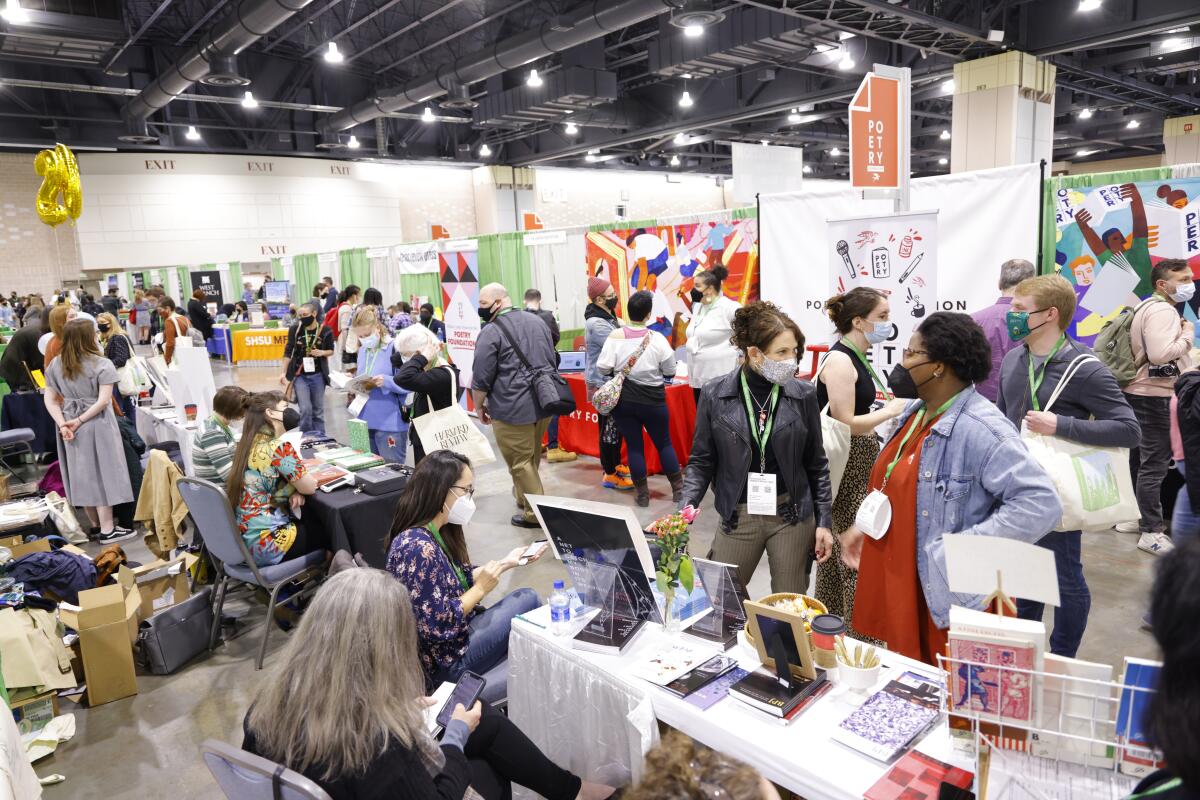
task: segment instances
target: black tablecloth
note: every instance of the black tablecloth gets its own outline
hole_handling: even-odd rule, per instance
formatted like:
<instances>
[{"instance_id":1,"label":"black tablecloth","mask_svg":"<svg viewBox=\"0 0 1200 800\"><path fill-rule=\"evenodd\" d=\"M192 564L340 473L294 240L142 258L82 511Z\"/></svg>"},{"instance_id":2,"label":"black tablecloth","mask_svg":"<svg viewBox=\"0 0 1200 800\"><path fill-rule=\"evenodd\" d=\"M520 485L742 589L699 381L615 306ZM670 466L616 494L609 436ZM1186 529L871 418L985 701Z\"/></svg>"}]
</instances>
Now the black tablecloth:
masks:
<instances>
[{"instance_id":1,"label":"black tablecloth","mask_svg":"<svg viewBox=\"0 0 1200 800\"><path fill-rule=\"evenodd\" d=\"M32 429L36 438L29 444L35 453L57 452L57 430L53 420L46 409L42 394L35 391L9 393L4 396L0 405L0 430L8 430L25 427Z\"/></svg>"},{"instance_id":2,"label":"black tablecloth","mask_svg":"<svg viewBox=\"0 0 1200 800\"><path fill-rule=\"evenodd\" d=\"M304 525L320 529L313 532L326 535L331 551L343 549L353 553L361 553L369 566L383 569L386 564L386 546L396 506L403 490L383 495L373 496L362 493L356 494L352 487L343 487L328 493L318 491L306 499L302 512Z\"/></svg>"}]
</instances>

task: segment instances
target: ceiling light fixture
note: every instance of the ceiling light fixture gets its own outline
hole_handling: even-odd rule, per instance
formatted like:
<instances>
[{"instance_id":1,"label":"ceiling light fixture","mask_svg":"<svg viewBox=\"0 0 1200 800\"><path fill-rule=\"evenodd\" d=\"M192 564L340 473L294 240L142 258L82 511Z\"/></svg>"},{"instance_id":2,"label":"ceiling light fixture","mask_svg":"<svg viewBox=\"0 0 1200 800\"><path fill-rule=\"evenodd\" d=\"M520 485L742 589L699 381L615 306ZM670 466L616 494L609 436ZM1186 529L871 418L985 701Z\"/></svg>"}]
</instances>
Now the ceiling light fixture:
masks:
<instances>
[{"instance_id":1,"label":"ceiling light fixture","mask_svg":"<svg viewBox=\"0 0 1200 800\"><path fill-rule=\"evenodd\" d=\"M684 27L684 35L690 38L696 38L702 36L704 33L704 27L698 24L692 24Z\"/></svg>"},{"instance_id":2,"label":"ceiling light fixture","mask_svg":"<svg viewBox=\"0 0 1200 800\"><path fill-rule=\"evenodd\" d=\"M360 143L355 135L351 134L349 137L347 144L347 147L351 149L357 149L360 147Z\"/></svg>"},{"instance_id":3,"label":"ceiling light fixture","mask_svg":"<svg viewBox=\"0 0 1200 800\"><path fill-rule=\"evenodd\" d=\"M813 170L811 166L806 164L805 164L802 169L803 174L811 174Z\"/></svg>"},{"instance_id":4,"label":"ceiling light fixture","mask_svg":"<svg viewBox=\"0 0 1200 800\"><path fill-rule=\"evenodd\" d=\"M241 103L242 107L248 109L253 109L258 107L258 103L251 90L245 90Z\"/></svg>"},{"instance_id":5,"label":"ceiling light fixture","mask_svg":"<svg viewBox=\"0 0 1200 800\"><path fill-rule=\"evenodd\" d=\"M1077 10L1081 12L1088 12L1098 10L1101 6L1101 0L1080 0Z\"/></svg>"},{"instance_id":6,"label":"ceiling light fixture","mask_svg":"<svg viewBox=\"0 0 1200 800\"><path fill-rule=\"evenodd\" d=\"M840 59L837 66L841 70L845 71L853 69L855 65L855 62L850 53L849 48L846 44L842 44L840 48Z\"/></svg>"},{"instance_id":7,"label":"ceiling light fixture","mask_svg":"<svg viewBox=\"0 0 1200 800\"><path fill-rule=\"evenodd\" d=\"M1165 50L1174 51L1182 48L1186 46L1186 43L1184 39L1176 37L1171 37L1161 41L1161 47Z\"/></svg>"},{"instance_id":8,"label":"ceiling light fixture","mask_svg":"<svg viewBox=\"0 0 1200 800\"><path fill-rule=\"evenodd\" d=\"M1089 119L1093 116L1093 109L1089 107L1085 107L1079 111L1078 115L1078 119L1084 120Z\"/></svg>"},{"instance_id":9,"label":"ceiling light fixture","mask_svg":"<svg viewBox=\"0 0 1200 800\"><path fill-rule=\"evenodd\" d=\"M989 42L998 43L1003 42L1004 38L1004 31L1001 29L989 29L987 37Z\"/></svg>"},{"instance_id":10,"label":"ceiling light fixture","mask_svg":"<svg viewBox=\"0 0 1200 800\"><path fill-rule=\"evenodd\" d=\"M192 141L196 141L201 139L201 135L194 126L188 126L187 130L185 134L186 139Z\"/></svg>"},{"instance_id":11,"label":"ceiling light fixture","mask_svg":"<svg viewBox=\"0 0 1200 800\"><path fill-rule=\"evenodd\" d=\"M688 91L684 89L678 101L678 105L683 108L688 108L692 107L694 103Z\"/></svg>"},{"instance_id":12,"label":"ceiling light fixture","mask_svg":"<svg viewBox=\"0 0 1200 800\"><path fill-rule=\"evenodd\" d=\"M565 126L564 130L565 134L573 136L578 134L578 128L576 124L572 122L568 122Z\"/></svg>"},{"instance_id":13,"label":"ceiling light fixture","mask_svg":"<svg viewBox=\"0 0 1200 800\"><path fill-rule=\"evenodd\" d=\"M28 11L21 7L19 0L6 0L5 8L0 14L3 19L11 24L24 24L30 22Z\"/></svg>"},{"instance_id":14,"label":"ceiling light fixture","mask_svg":"<svg viewBox=\"0 0 1200 800\"><path fill-rule=\"evenodd\" d=\"M679 166L680 162L678 155L672 155L670 162L669 162L671 166Z\"/></svg>"},{"instance_id":15,"label":"ceiling light fixture","mask_svg":"<svg viewBox=\"0 0 1200 800\"><path fill-rule=\"evenodd\" d=\"M762 139L761 141L760 139L760 144L765 147L769 145L769 141L766 139Z\"/></svg>"},{"instance_id":16,"label":"ceiling light fixture","mask_svg":"<svg viewBox=\"0 0 1200 800\"><path fill-rule=\"evenodd\" d=\"M526 81L527 86L534 88L542 86L543 82L536 69L531 69Z\"/></svg>"},{"instance_id":17,"label":"ceiling light fixture","mask_svg":"<svg viewBox=\"0 0 1200 800\"><path fill-rule=\"evenodd\" d=\"M841 155L840 148L834 147L829 151L829 155L833 157L837 157Z\"/></svg>"},{"instance_id":18,"label":"ceiling light fixture","mask_svg":"<svg viewBox=\"0 0 1200 800\"><path fill-rule=\"evenodd\" d=\"M1097 151L1085 149L1080 149L1075 152L1076 157L1085 157L1092 154Z\"/></svg>"},{"instance_id":19,"label":"ceiling light fixture","mask_svg":"<svg viewBox=\"0 0 1200 800\"><path fill-rule=\"evenodd\" d=\"M491 155L492 151L489 145L485 142L480 145L479 151L479 155L482 157L487 157Z\"/></svg>"},{"instance_id":20,"label":"ceiling light fixture","mask_svg":"<svg viewBox=\"0 0 1200 800\"><path fill-rule=\"evenodd\" d=\"M324 55L324 60L329 63L334 64L339 64L343 62L344 58L338 48L336 42L330 41L328 44L326 53Z\"/></svg>"},{"instance_id":21,"label":"ceiling light fixture","mask_svg":"<svg viewBox=\"0 0 1200 800\"><path fill-rule=\"evenodd\" d=\"M938 159L938 164L944 166L948 164L948 159L944 157Z\"/></svg>"},{"instance_id":22,"label":"ceiling light fixture","mask_svg":"<svg viewBox=\"0 0 1200 800\"><path fill-rule=\"evenodd\" d=\"M845 41L854 38L856 34L852 32L846 31L841 31L838 35L839 41Z\"/></svg>"},{"instance_id":23,"label":"ceiling light fixture","mask_svg":"<svg viewBox=\"0 0 1200 800\"><path fill-rule=\"evenodd\" d=\"M680 77L686 80L692 79L693 75L692 73L688 72L684 73L682 73Z\"/></svg>"},{"instance_id":24,"label":"ceiling light fixture","mask_svg":"<svg viewBox=\"0 0 1200 800\"><path fill-rule=\"evenodd\" d=\"M1126 129L1135 129L1140 127L1140 122L1136 119L1132 119L1127 122Z\"/></svg>"},{"instance_id":25,"label":"ceiling light fixture","mask_svg":"<svg viewBox=\"0 0 1200 800\"><path fill-rule=\"evenodd\" d=\"M942 91L947 94L952 94L955 90L955 82L953 78L951 78L942 82L941 87Z\"/></svg>"},{"instance_id":26,"label":"ceiling light fixture","mask_svg":"<svg viewBox=\"0 0 1200 800\"><path fill-rule=\"evenodd\" d=\"M951 137L951 132L947 129L943 129L939 137L942 140L949 140Z\"/></svg>"},{"instance_id":27,"label":"ceiling light fixture","mask_svg":"<svg viewBox=\"0 0 1200 800\"><path fill-rule=\"evenodd\" d=\"M802 118L797 109L793 109L788 116L788 122L792 124L797 124L801 122Z\"/></svg>"},{"instance_id":28,"label":"ceiling light fixture","mask_svg":"<svg viewBox=\"0 0 1200 800\"><path fill-rule=\"evenodd\" d=\"M421 118L424 123L431 123L435 121L435 117L431 107L430 106L426 106L423 111Z\"/></svg>"},{"instance_id":29,"label":"ceiling light fixture","mask_svg":"<svg viewBox=\"0 0 1200 800\"><path fill-rule=\"evenodd\" d=\"M673 143L676 145L684 145L688 143L689 137L683 132L679 132L674 136Z\"/></svg>"}]
</instances>

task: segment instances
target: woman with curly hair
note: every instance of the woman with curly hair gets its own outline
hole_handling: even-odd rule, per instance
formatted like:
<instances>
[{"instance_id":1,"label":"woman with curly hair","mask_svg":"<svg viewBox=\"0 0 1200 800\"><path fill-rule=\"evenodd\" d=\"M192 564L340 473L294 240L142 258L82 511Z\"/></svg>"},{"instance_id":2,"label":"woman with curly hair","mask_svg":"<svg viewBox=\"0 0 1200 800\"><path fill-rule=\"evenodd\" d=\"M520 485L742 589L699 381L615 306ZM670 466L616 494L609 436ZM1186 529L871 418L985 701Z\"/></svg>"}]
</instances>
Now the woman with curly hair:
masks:
<instances>
[{"instance_id":1,"label":"woman with curly hair","mask_svg":"<svg viewBox=\"0 0 1200 800\"><path fill-rule=\"evenodd\" d=\"M898 428L876 461L870 479L872 496L891 505L891 524L879 538L866 538L856 524L841 535L842 557L847 566L859 570L853 621L857 631L885 642L889 649L933 665L946 648L950 604L982 609L983 597L949 592L943 535L952 533L1012 538L1034 543L1051 530L1061 517L1061 505L1050 479L1019 438L1016 429L992 403L976 392L973 385L986 378L991 368L991 348L981 328L966 314L939 312L928 317L912 335L901 362L888 377L896 397L915 399L900 417Z\"/></svg>"},{"instance_id":2,"label":"woman with curly hair","mask_svg":"<svg viewBox=\"0 0 1200 800\"><path fill-rule=\"evenodd\" d=\"M697 743L681 733L673 732L666 735L660 744L647 754L643 780L623 795L624 800L779 800L780 795L771 783L757 773L753 768Z\"/></svg>"},{"instance_id":3,"label":"woman with curly hair","mask_svg":"<svg viewBox=\"0 0 1200 800\"><path fill-rule=\"evenodd\" d=\"M795 377L805 338L796 323L770 302L755 302L737 310L733 324L733 341L742 354L742 366L704 385L696 422L694 439L679 506L698 506L711 483L715 497L715 508L721 520L709 555L710 559L736 565L743 584L748 584L765 550L768 556L772 592L805 592L814 556L822 563L832 551L830 479L820 431L820 420L815 387Z\"/></svg>"}]
</instances>

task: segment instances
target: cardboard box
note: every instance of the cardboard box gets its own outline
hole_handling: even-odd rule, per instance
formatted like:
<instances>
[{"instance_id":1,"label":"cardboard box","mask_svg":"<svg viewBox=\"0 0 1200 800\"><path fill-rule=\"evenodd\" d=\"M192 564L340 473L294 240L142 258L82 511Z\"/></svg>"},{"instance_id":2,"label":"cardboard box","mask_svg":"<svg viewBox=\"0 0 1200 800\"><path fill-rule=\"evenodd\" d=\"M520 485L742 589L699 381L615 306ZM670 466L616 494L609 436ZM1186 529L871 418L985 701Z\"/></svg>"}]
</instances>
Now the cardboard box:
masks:
<instances>
[{"instance_id":1,"label":"cardboard box","mask_svg":"<svg viewBox=\"0 0 1200 800\"><path fill-rule=\"evenodd\" d=\"M144 620L156 613L179 603L190 596L189 568L197 558L190 554L182 554L171 560L158 560L132 569L123 565L118 569L117 580L120 585L130 587L136 586L141 598L139 619Z\"/></svg>"},{"instance_id":2,"label":"cardboard box","mask_svg":"<svg viewBox=\"0 0 1200 800\"><path fill-rule=\"evenodd\" d=\"M78 630L89 704L95 706L137 694L136 676L132 648L137 636L141 599L137 586L117 584L80 592L78 611L60 609L60 616L66 624Z\"/></svg>"},{"instance_id":3,"label":"cardboard box","mask_svg":"<svg viewBox=\"0 0 1200 800\"><path fill-rule=\"evenodd\" d=\"M36 694L20 699L11 699L10 706L14 719L17 723L19 732L23 735L44 728L53 718L59 714L59 708L57 691L49 691Z\"/></svg>"},{"instance_id":4,"label":"cardboard box","mask_svg":"<svg viewBox=\"0 0 1200 800\"><path fill-rule=\"evenodd\" d=\"M0 537L0 546L10 548L18 546L23 543L23 537L19 535L14 536Z\"/></svg>"},{"instance_id":5,"label":"cardboard box","mask_svg":"<svg viewBox=\"0 0 1200 800\"><path fill-rule=\"evenodd\" d=\"M51 552L50 544L47 538L40 538L28 543L14 545L10 547L13 559L15 560L32 553L43 552Z\"/></svg>"}]
</instances>

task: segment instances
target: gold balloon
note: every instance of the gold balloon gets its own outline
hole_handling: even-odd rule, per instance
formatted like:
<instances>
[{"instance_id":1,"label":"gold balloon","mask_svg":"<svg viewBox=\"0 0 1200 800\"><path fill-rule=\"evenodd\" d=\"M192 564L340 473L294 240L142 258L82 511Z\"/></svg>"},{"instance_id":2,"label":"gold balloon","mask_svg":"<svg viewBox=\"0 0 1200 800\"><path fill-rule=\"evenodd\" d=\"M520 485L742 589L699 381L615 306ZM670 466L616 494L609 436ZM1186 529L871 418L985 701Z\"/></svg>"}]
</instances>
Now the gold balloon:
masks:
<instances>
[{"instance_id":1,"label":"gold balloon","mask_svg":"<svg viewBox=\"0 0 1200 800\"><path fill-rule=\"evenodd\" d=\"M77 162L73 153L66 145L56 144L54 149L40 151L35 158L35 171L44 178L36 197L36 210L41 221L53 227L68 219L78 219L82 210L82 196L80 178ZM62 201L58 201L61 193Z\"/></svg>"}]
</instances>

